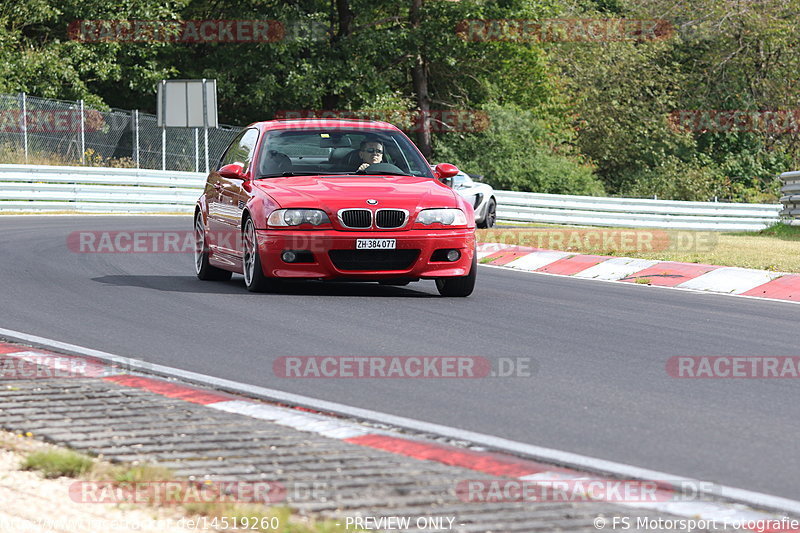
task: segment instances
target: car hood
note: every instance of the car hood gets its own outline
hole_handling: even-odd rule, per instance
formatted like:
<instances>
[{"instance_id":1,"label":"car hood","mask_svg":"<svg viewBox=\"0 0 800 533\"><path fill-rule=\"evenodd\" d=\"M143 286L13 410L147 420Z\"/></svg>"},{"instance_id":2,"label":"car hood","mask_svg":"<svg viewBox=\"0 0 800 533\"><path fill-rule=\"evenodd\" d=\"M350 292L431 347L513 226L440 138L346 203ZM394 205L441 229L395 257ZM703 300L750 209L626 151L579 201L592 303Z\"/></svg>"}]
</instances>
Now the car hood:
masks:
<instances>
[{"instance_id":1,"label":"car hood","mask_svg":"<svg viewBox=\"0 0 800 533\"><path fill-rule=\"evenodd\" d=\"M377 208L401 208L413 212L418 209L430 207L459 207L454 193L450 188L431 178L404 176L297 176L282 178L271 178L254 181L255 186L267 194L283 208L295 207L328 209L334 212L344 208L367 207L367 199L378 200Z\"/></svg>"}]
</instances>

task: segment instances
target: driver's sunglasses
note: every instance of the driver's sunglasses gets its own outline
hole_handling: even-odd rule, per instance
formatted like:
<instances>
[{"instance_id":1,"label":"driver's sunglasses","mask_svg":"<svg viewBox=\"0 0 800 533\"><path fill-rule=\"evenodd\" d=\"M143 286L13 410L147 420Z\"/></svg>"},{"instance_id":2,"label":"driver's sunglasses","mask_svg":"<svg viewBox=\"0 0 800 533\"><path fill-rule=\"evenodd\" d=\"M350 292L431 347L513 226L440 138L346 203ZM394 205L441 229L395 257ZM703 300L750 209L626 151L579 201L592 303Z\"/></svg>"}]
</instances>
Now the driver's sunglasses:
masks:
<instances>
[{"instance_id":1,"label":"driver's sunglasses","mask_svg":"<svg viewBox=\"0 0 800 533\"><path fill-rule=\"evenodd\" d=\"M380 154L382 155L384 153L382 149L365 149L361 151L363 151L370 154Z\"/></svg>"}]
</instances>

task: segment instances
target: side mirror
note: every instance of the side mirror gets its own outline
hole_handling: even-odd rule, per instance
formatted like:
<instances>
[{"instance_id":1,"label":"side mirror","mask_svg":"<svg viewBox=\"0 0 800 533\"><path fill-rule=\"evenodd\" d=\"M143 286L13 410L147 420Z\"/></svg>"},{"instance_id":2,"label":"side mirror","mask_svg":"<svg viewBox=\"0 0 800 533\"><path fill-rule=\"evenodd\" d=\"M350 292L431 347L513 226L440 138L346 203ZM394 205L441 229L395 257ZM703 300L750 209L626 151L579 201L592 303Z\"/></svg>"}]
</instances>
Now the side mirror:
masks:
<instances>
[{"instance_id":1,"label":"side mirror","mask_svg":"<svg viewBox=\"0 0 800 533\"><path fill-rule=\"evenodd\" d=\"M459 169L454 165L446 163L440 163L435 166L434 171L435 177L440 180L444 180L455 176L459 173Z\"/></svg>"},{"instance_id":2,"label":"side mirror","mask_svg":"<svg viewBox=\"0 0 800 533\"><path fill-rule=\"evenodd\" d=\"M225 165L220 168L218 172L222 177L230 179L245 179L244 166L240 163L230 163L232 164Z\"/></svg>"}]
</instances>

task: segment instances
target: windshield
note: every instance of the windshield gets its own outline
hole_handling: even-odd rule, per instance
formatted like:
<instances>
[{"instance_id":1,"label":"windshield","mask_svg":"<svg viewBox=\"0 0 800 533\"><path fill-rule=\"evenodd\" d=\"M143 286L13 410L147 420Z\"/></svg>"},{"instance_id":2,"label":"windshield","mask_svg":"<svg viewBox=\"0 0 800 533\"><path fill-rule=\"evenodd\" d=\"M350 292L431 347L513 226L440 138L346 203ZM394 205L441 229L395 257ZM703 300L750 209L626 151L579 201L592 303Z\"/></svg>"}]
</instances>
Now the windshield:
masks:
<instances>
[{"instance_id":1,"label":"windshield","mask_svg":"<svg viewBox=\"0 0 800 533\"><path fill-rule=\"evenodd\" d=\"M344 175L361 174L384 175L407 175L433 178L430 168L415 146L400 132L395 131L349 128L329 128L309 129L305 128L298 130L269 131L261 148L257 173L258 177L268 177L298 175Z\"/></svg>"},{"instance_id":2,"label":"windshield","mask_svg":"<svg viewBox=\"0 0 800 533\"><path fill-rule=\"evenodd\" d=\"M468 188L473 186L474 184L473 180L464 172L460 172L453 177L453 188Z\"/></svg>"}]
</instances>

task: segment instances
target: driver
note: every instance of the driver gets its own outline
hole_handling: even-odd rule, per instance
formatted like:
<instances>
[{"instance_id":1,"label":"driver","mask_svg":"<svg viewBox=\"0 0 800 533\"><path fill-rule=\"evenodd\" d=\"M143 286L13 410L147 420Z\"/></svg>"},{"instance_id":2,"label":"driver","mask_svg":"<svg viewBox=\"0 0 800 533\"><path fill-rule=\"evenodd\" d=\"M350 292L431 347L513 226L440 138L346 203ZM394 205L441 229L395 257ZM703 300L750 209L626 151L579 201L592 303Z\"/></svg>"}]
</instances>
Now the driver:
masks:
<instances>
[{"instance_id":1,"label":"driver","mask_svg":"<svg viewBox=\"0 0 800 533\"><path fill-rule=\"evenodd\" d=\"M380 141L374 140L365 140L361 142L359 150L359 155L362 162L356 171L360 171L364 170L371 165L382 162L383 158L383 145Z\"/></svg>"}]
</instances>

